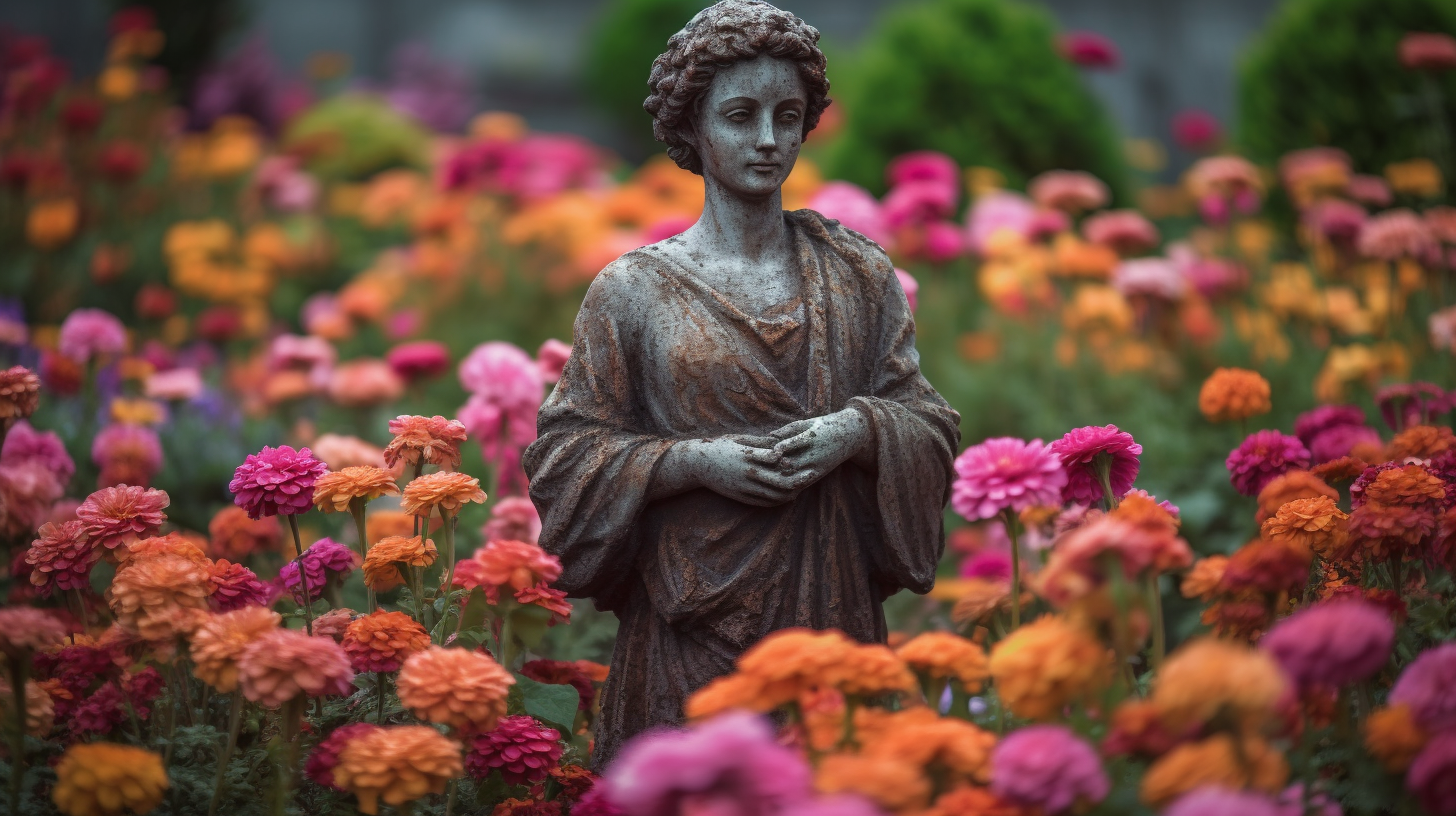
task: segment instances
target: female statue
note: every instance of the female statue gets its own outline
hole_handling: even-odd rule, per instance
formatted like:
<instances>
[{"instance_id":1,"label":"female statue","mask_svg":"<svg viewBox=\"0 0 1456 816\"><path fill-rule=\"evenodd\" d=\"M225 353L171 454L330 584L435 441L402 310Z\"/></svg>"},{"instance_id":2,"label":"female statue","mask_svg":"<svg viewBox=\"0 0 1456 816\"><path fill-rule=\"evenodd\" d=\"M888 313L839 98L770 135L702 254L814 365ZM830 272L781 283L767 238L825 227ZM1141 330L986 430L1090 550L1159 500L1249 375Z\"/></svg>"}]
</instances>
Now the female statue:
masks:
<instances>
[{"instance_id":1,"label":"female statue","mask_svg":"<svg viewBox=\"0 0 1456 816\"><path fill-rule=\"evenodd\" d=\"M524 454L531 495L543 518L542 545L563 561L559 587L620 616L620 630L605 690L593 764L604 765L627 738L651 726L681 721L683 702L766 634L785 627L836 628L866 643L886 639L882 600L901 589L928 592L943 545L942 512L949 490L960 419L919 372L913 320L890 261L877 244L810 210L782 211L780 190L806 136L830 101L816 29L760 0L725 0L695 16L653 63L646 109L654 116L654 133L679 165L704 177L705 203L701 219L677 237L627 253L604 269L589 288L575 325L573 350L561 380L539 415L539 438Z\"/></svg>"}]
</instances>

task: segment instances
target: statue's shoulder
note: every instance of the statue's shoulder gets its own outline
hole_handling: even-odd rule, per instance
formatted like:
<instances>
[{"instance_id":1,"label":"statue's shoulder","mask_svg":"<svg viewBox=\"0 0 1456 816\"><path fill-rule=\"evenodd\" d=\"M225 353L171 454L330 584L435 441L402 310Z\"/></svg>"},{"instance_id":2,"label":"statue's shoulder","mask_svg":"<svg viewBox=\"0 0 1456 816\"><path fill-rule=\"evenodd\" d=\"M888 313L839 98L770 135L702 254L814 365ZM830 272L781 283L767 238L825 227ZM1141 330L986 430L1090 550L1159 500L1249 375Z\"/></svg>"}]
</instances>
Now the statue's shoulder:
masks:
<instances>
[{"instance_id":1,"label":"statue's shoulder","mask_svg":"<svg viewBox=\"0 0 1456 816\"><path fill-rule=\"evenodd\" d=\"M787 217L808 235L826 244L834 251L843 257L851 268L866 275L873 284L894 276L894 266L885 250L875 241L812 209L801 209L785 213Z\"/></svg>"},{"instance_id":2,"label":"statue's shoulder","mask_svg":"<svg viewBox=\"0 0 1456 816\"><path fill-rule=\"evenodd\" d=\"M642 247L625 253L602 269L593 280L588 289L587 300L588 304L624 305L652 297L660 290L663 280L663 260L650 251L652 247Z\"/></svg>"}]
</instances>

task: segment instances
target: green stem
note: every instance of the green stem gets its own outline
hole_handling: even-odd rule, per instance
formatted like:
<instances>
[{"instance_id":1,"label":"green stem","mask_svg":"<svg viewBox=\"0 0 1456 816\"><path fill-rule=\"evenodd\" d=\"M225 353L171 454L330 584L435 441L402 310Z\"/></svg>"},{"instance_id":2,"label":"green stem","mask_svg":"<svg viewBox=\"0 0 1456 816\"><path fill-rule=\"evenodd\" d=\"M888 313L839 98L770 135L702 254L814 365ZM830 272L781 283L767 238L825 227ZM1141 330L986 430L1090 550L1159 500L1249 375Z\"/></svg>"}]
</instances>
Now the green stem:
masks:
<instances>
[{"instance_id":1,"label":"green stem","mask_svg":"<svg viewBox=\"0 0 1456 816\"><path fill-rule=\"evenodd\" d=\"M423 594L423 567L409 566L411 590L414 600L416 620L423 626L427 626L424 615Z\"/></svg>"},{"instance_id":2,"label":"green stem","mask_svg":"<svg viewBox=\"0 0 1456 816\"><path fill-rule=\"evenodd\" d=\"M361 499L354 499L351 503L350 508L355 524L359 541L359 551L362 558L367 558L369 546L365 515L365 501ZM377 611L377 600L373 588L366 585L367 600L370 614Z\"/></svg>"},{"instance_id":3,"label":"green stem","mask_svg":"<svg viewBox=\"0 0 1456 816\"><path fill-rule=\"evenodd\" d=\"M229 718L229 729L225 747L219 759L213 794L208 811L208 816L215 816L221 797L226 777L226 771L229 766L240 732L243 701L243 696L240 690L234 691Z\"/></svg>"},{"instance_id":4,"label":"green stem","mask_svg":"<svg viewBox=\"0 0 1456 816\"><path fill-rule=\"evenodd\" d=\"M508 671L512 671L517 652L517 648L514 636L512 608L504 613L500 641L501 665ZM512 600L511 605L515 605Z\"/></svg>"},{"instance_id":5,"label":"green stem","mask_svg":"<svg viewBox=\"0 0 1456 816\"><path fill-rule=\"evenodd\" d=\"M1021 590L1019 542L1017 527L1017 522L1010 509L1002 510L1002 520L1010 541L1011 563L1010 589L1011 607L1011 627L1013 631L1020 627L1020 598Z\"/></svg>"},{"instance_id":6,"label":"green stem","mask_svg":"<svg viewBox=\"0 0 1456 816\"><path fill-rule=\"evenodd\" d=\"M10 812L18 814L25 770L24 744L26 728L25 688L28 672L29 655L24 655L18 658L13 657L8 660L12 697L12 775L10 789Z\"/></svg>"},{"instance_id":7,"label":"green stem","mask_svg":"<svg viewBox=\"0 0 1456 816\"><path fill-rule=\"evenodd\" d=\"M448 794L445 812L445 816L452 816L455 803L458 791L458 779L451 779L448 784Z\"/></svg>"},{"instance_id":8,"label":"green stem","mask_svg":"<svg viewBox=\"0 0 1456 816\"><path fill-rule=\"evenodd\" d=\"M300 586L302 592L307 634L311 636L313 619L311 611L312 598L308 585L307 573L303 559L303 549L301 543L301 536L296 515L290 514L287 516L295 545L298 563Z\"/></svg>"},{"instance_id":9,"label":"green stem","mask_svg":"<svg viewBox=\"0 0 1456 816\"><path fill-rule=\"evenodd\" d=\"M74 587L70 596L76 605L76 615L84 631L88 623L84 598L80 587Z\"/></svg>"},{"instance_id":10,"label":"green stem","mask_svg":"<svg viewBox=\"0 0 1456 816\"><path fill-rule=\"evenodd\" d=\"M283 758L278 767L279 775L274 806L275 816L285 816L288 804L292 797L297 759L300 724L308 698L303 695L285 703L281 712L283 719L280 737L284 742L283 749Z\"/></svg>"},{"instance_id":11,"label":"green stem","mask_svg":"<svg viewBox=\"0 0 1456 816\"><path fill-rule=\"evenodd\" d=\"M376 677L378 697L377 706L377 723L382 726L384 721L385 702L386 694L385 689L386 675L382 672L376 672Z\"/></svg>"},{"instance_id":12,"label":"green stem","mask_svg":"<svg viewBox=\"0 0 1456 816\"><path fill-rule=\"evenodd\" d=\"M1164 617L1161 598L1160 577L1157 573L1150 571L1147 577L1147 589L1150 600L1152 623L1152 638L1151 667L1155 672L1161 668L1166 651L1166 634Z\"/></svg>"}]
</instances>

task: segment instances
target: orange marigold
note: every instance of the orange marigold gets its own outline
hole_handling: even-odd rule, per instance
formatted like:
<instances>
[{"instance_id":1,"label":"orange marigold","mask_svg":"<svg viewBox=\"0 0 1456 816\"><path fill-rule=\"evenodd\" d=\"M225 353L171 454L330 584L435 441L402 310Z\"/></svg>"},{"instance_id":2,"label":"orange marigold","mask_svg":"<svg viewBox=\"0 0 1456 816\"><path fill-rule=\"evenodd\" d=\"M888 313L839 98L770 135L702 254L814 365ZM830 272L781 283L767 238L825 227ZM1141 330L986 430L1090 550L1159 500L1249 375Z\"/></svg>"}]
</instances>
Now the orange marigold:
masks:
<instances>
[{"instance_id":1,"label":"orange marigold","mask_svg":"<svg viewBox=\"0 0 1456 816\"><path fill-rule=\"evenodd\" d=\"M401 462L411 464L428 463L450 470L458 469L460 462L459 445L467 439L466 427L457 420L449 420L443 417L401 416L389 422L389 430L395 437L384 450L385 464L392 468Z\"/></svg>"},{"instance_id":2,"label":"orange marigold","mask_svg":"<svg viewBox=\"0 0 1456 816\"><path fill-rule=\"evenodd\" d=\"M427 567L435 562L437 553L434 543L421 537L391 536L379 540L372 545L364 561L363 568L365 584L376 591L381 592L401 585L407 582L409 576L399 567Z\"/></svg>"},{"instance_id":3,"label":"orange marigold","mask_svg":"<svg viewBox=\"0 0 1456 816\"><path fill-rule=\"evenodd\" d=\"M948 632L927 632L918 635L897 649L897 656L916 671L933 679L952 678L958 681L965 690L972 693L978 691L989 674L988 660L984 649L978 644Z\"/></svg>"},{"instance_id":4,"label":"orange marigold","mask_svg":"<svg viewBox=\"0 0 1456 816\"><path fill-rule=\"evenodd\" d=\"M989 757L997 741L996 736L962 720L950 718L935 718L928 721L892 725L865 745L864 756L884 760L897 760L911 763L925 770L932 778L982 783L990 782Z\"/></svg>"},{"instance_id":5,"label":"orange marigold","mask_svg":"<svg viewBox=\"0 0 1456 816\"><path fill-rule=\"evenodd\" d=\"M10 420L23 419L32 415L38 406L41 383L39 377L32 371L22 366L13 366L0 372L0 420Z\"/></svg>"},{"instance_id":6,"label":"orange marigold","mask_svg":"<svg viewBox=\"0 0 1456 816\"><path fill-rule=\"evenodd\" d=\"M768 697L764 694L765 686L764 681L756 676L736 673L717 678L692 694L685 704L684 713L687 718L693 720L705 719L733 709L742 709L764 713L772 710L785 701Z\"/></svg>"},{"instance_id":7,"label":"orange marigold","mask_svg":"<svg viewBox=\"0 0 1456 816\"><path fill-rule=\"evenodd\" d=\"M196 677L224 694L234 692L238 685L238 661L245 647L261 636L277 629L282 621L281 616L269 609L259 606L246 606L234 611L212 615L204 619L193 634L190 643L190 652L194 667L193 672Z\"/></svg>"},{"instance_id":8,"label":"orange marigold","mask_svg":"<svg viewBox=\"0 0 1456 816\"><path fill-rule=\"evenodd\" d=\"M369 731L347 742L339 753L333 776L336 786L356 795L361 812L377 815L380 802L399 807L431 793L442 793L450 779L460 776L464 770L461 744L441 734L432 727L420 725L403 725Z\"/></svg>"},{"instance_id":9,"label":"orange marigold","mask_svg":"<svg viewBox=\"0 0 1456 816\"><path fill-rule=\"evenodd\" d=\"M952 622L962 625L978 623L998 611L1009 611L1011 604L1009 582L975 578L963 581L963 593L951 609ZM1023 592L1022 607L1026 606L1032 599L1029 593Z\"/></svg>"},{"instance_id":10,"label":"orange marigold","mask_svg":"<svg viewBox=\"0 0 1456 816\"><path fill-rule=\"evenodd\" d=\"M865 644L856 646L847 651L841 662L832 673L835 687L847 695L864 697L895 693L909 693L916 689L916 681L914 675L889 647L879 644Z\"/></svg>"},{"instance_id":11,"label":"orange marigold","mask_svg":"<svg viewBox=\"0 0 1456 816\"><path fill-rule=\"evenodd\" d=\"M1102 689L1110 678L1111 664L1107 648L1090 633L1058 616L1045 616L1015 630L993 648L988 665L1000 698L1016 716L1032 719L1050 719L1059 715L1064 707L1073 702L1084 699Z\"/></svg>"},{"instance_id":12,"label":"orange marigold","mask_svg":"<svg viewBox=\"0 0 1456 816\"><path fill-rule=\"evenodd\" d=\"M370 466L354 466L326 473L315 481L313 500L316 507L323 512L349 512L351 503L357 500L368 502L385 495L400 495L400 490L392 473L382 468Z\"/></svg>"},{"instance_id":13,"label":"orange marigold","mask_svg":"<svg viewBox=\"0 0 1456 816\"><path fill-rule=\"evenodd\" d=\"M348 656L338 644L327 638L310 636L299 630L275 629L256 638L244 647L238 658L238 676L243 694L250 700L274 709L302 696L347 695L353 691L354 672L349 664Z\"/></svg>"},{"instance_id":14,"label":"orange marigold","mask_svg":"<svg viewBox=\"0 0 1456 816\"><path fill-rule=\"evenodd\" d=\"M1199 393L1199 409L1210 422L1239 421L1268 413L1272 409L1270 383L1260 374L1251 370L1236 368L1217 368L1204 382Z\"/></svg>"},{"instance_id":15,"label":"orange marigold","mask_svg":"<svg viewBox=\"0 0 1456 816\"><path fill-rule=\"evenodd\" d=\"M1217 786L1236 789L1252 788L1273 794L1282 790L1288 780L1289 768L1283 756L1263 740L1246 736L1237 745L1231 735L1222 733L1200 741L1185 743L1174 748L1151 765L1142 779L1140 797L1148 805L1160 808L1183 794L1204 786Z\"/></svg>"},{"instance_id":16,"label":"orange marigold","mask_svg":"<svg viewBox=\"0 0 1456 816\"><path fill-rule=\"evenodd\" d=\"M281 540L281 528L276 518L251 519L244 508L232 504L217 512L208 525L210 555L215 558L224 558L238 563L255 553L278 551Z\"/></svg>"},{"instance_id":17,"label":"orange marigold","mask_svg":"<svg viewBox=\"0 0 1456 816\"><path fill-rule=\"evenodd\" d=\"M1267 722L1275 716L1276 707L1287 686L1287 681L1273 658L1267 654L1237 643L1210 638L1202 638L1185 645L1169 657L1155 679L1151 698L1166 726L1176 731L1205 724L1217 719L1255 726Z\"/></svg>"},{"instance_id":18,"label":"orange marigold","mask_svg":"<svg viewBox=\"0 0 1456 816\"><path fill-rule=\"evenodd\" d=\"M401 507L404 512L417 516L427 517L438 508L449 514L456 513L466 503L483 503L487 498L477 479L466 474L452 471L439 471L413 479L404 489Z\"/></svg>"},{"instance_id":19,"label":"orange marigold","mask_svg":"<svg viewBox=\"0 0 1456 816\"><path fill-rule=\"evenodd\" d=\"M857 644L837 630L819 632L800 628L790 628L773 633L746 651L738 660L739 672L754 677L763 684L761 693L772 708L796 699L800 693L816 686L833 684L838 670L849 653Z\"/></svg>"},{"instance_id":20,"label":"orange marigold","mask_svg":"<svg viewBox=\"0 0 1456 816\"><path fill-rule=\"evenodd\" d=\"M1392 706L1377 709L1368 716L1362 726L1365 747L1390 773L1404 773L1429 739L1429 735L1416 723L1409 706L1403 702Z\"/></svg>"},{"instance_id":21,"label":"orange marigold","mask_svg":"<svg viewBox=\"0 0 1456 816\"><path fill-rule=\"evenodd\" d=\"M175 614L179 609L204 613L213 587L207 567L179 555L166 554L157 556L135 558L117 572L108 591L110 607L118 625L129 633L151 641L167 640L190 633L198 621L193 621L190 629L186 617Z\"/></svg>"},{"instance_id":22,"label":"orange marigold","mask_svg":"<svg viewBox=\"0 0 1456 816\"><path fill-rule=\"evenodd\" d=\"M1456 446L1456 434L1450 428L1443 426L1416 425L1406 429L1395 435L1391 440L1388 451L1389 458L1397 461L1409 458L1428 459L1450 450Z\"/></svg>"},{"instance_id":23,"label":"orange marigold","mask_svg":"<svg viewBox=\"0 0 1456 816\"><path fill-rule=\"evenodd\" d=\"M1262 535L1266 538L1278 542L1287 542L1299 547L1309 549L1327 558L1337 558L1343 550L1347 539L1345 522L1350 517L1339 509L1334 500L1326 496L1299 499L1286 503L1271 517L1265 520L1262 527Z\"/></svg>"},{"instance_id":24,"label":"orange marigold","mask_svg":"<svg viewBox=\"0 0 1456 816\"><path fill-rule=\"evenodd\" d=\"M862 795L888 810L898 812L925 807L931 792L931 782L914 763L898 759L839 754L826 757L820 762L815 774L815 786L822 794L853 793Z\"/></svg>"},{"instance_id":25,"label":"orange marigold","mask_svg":"<svg viewBox=\"0 0 1456 816\"><path fill-rule=\"evenodd\" d=\"M68 816L122 816L126 814L146 814L161 805L169 783L161 755L139 748L104 742L76 743L67 749L55 767L57 778L52 794L52 799L60 811Z\"/></svg>"},{"instance_id":26,"label":"orange marigold","mask_svg":"<svg viewBox=\"0 0 1456 816\"><path fill-rule=\"evenodd\" d=\"M409 655L422 651L430 646L430 636L427 630L409 615L396 611L378 611L358 617L349 625L342 639L342 645L356 672L393 672L399 669Z\"/></svg>"},{"instance_id":27,"label":"orange marigold","mask_svg":"<svg viewBox=\"0 0 1456 816\"><path fill-rule=\"evenodd\" d=\"M1181 593L1185 598L1209 600L1216 592L1228 563L1227 555L1212 555L1199 560L1193 564L1192 568L1183 578L1181 585Z\"/></svg>"},{"instance_id":28,"label":"orange marigold","mask_svg":"<svg viewBox=\"0 0 1456 816\"><path fill-rule=\"evenodd\" d=\"M1291 470L1274 478L1259 493L1256 521L1260 523L1276 514L1281 507L1291 501L1299 499L1324 496L1336 501L1340 498L1340 493L1311 472L1300 470Z\"/></svg>"},{"instance_id":29,"label":"orange marigold","mask_svg":"<svg viewBox=\"0 0 1456 816\"><path fill-rule=\"evenodd\" d=\"M402 704L418 717L427 721L443 724L463 732L486 732L494 729L498 720L505 715L509 687L515 683L514 677L485 653L431 646L424 651L413 654L406 660L397 680L397 691Z\"/></svg>"},{"instance_id":30,"label":"orange marigold","mask_svg":"<svg viewBox=\"0 0 1456 816\"><path fill-rule=\"evenodd\" d=\"M518 591L528 589L542 582L552 582L559 578L562 569L559 559L543 550L539 545L521 541L493 540L478 548L471 558L480 565L480 582L492 586L509 586Z\"/></svg>"}]
</instances>

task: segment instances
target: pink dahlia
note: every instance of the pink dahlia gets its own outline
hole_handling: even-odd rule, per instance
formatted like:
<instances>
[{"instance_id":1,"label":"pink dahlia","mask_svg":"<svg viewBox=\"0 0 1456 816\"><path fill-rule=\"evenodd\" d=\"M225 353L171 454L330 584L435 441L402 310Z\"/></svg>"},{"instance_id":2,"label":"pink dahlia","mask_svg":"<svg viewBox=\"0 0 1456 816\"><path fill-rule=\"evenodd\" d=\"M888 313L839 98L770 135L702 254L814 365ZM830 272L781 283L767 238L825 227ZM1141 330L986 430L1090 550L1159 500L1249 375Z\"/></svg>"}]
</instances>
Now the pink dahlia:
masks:
<instances>
[{"instance_id":1,"label":"pink dahlia","mask_svg":"<svg viewBox=\"0 0 1456 816\"><path fill-rule=\"evenodd\" d=\"M350 547L336 542L329 538L322 538L306 549L300 559L296 559L283 566L279 574L285 588L299 601L303 601L303 588L300 584L299 563L305 563L306 580L311 602L321 597L329 578L337 576L341 580L356 568L356 554Z\"/></svg>"},{"instance_id":2,"label":"pink dahlia","mask_svg":"<svg viewBox=\"0 0 1456 816\"><path fill-rule=\"evenodd\" d=\"M1130 490L1140 468L1139 457L1143 449L1131 435L1110 424L1106 426L1089 426L1075 429L1050 444L1050 450L1059 457L1067 473L1067 483L1063 490L1063 500L1070 502L1095 504L1104 497L1104 478L1113 496L1122 496Z\"/></svg>"},{"instance_id":3,"label":"pink dahlia","mask_svg":"<svg viewBox=\"0 0 1456 816\"><path fill-rule=\"evenodd\" d=\"M1405 788L1418 797L1426 813L1432 816L1456 816L1456 732L1446 731L1434 736L1418 753L1407 772Z\"/></svg>"},{"instance_id":4,"label":"pink dahlia","mask_svg":"<svg viewBox=\"0 0 1456 816\"><path fill-rule=\"evenodd\" d=\"M661 729L644 733L627 743L607 770L599 785L610 802L623 811L640 816L668 816L682 812L683 803L691 798L706 812L771 813L810 797L810 770L799 753L777 743L772 726L766 719L741 711L719 716L685 730Z\"/></svg>"},{"instance_id":5,"label":"pink dahlia","mask_svg":"<svg viewBox=\"0 0 1456 816\"><path fill-rule=\"evenodd\" d=\"M380 730L380 726L368 723L360 722L341 725L335 729L313 749L306 762L304 770L309 779L321 786L339 792L347 792L335 784L333 773L339 762L339 755L350 742L359 737Z\"/></svg>"},{"instance_id":6,"label":"pink dahlia","mask_svg":"<svg viewBox=\"0 0 1456 816\"><path fill-rule=\"evenodd\" d=\"M816 211L830 219L837 220L844 226L883 246L889 246L892 237L879 202L866 190L849 182L831 181L824 184L808 201L808 208Z\"/></svg>"},{"instance_id":7,"label":"pink dahlia","mask_svg":"<svg viewBox=\"0 0 1456 816\"><path fill-rule=\"evenodd\" d=\"M1035 808L1046 814L1057 814L1097 804L1109 794L1110 782L1094 748L1077 737L1070 729L1056 725L1036 725L1014 731L997 744L991 756L991 788L994 793L1011 804Z\"/></svg>"},{"instance_id":8,"label":"pink dahlia","mask_svg":"<svg viewBox=\"0 0 1456 816\"><path fill-rule=\"evenodd\" d=\"M1256 792L1230 789L1216 786L1205 786L1196 789L1176 799L1164 812L1164 816L1226 816L1231 813L1243 816L1284 816L1283 810L1266 795Z\"/></svg>"},{"instance_id":9,"label":"pink dahlia","mask_svg":"<svg viewBox=\"0 0 1456 816\"><path fill-rule=\"evenodd\" d=\"M572 345L553 338L545 341L538 350L536 360L543 381L550 383L555 383L559 381L572 350Z\"/></svg>"},{"instance_id":10,"label":"pink dahlia","mask_svg":"<svg viewBox=\"0 0 1456 816\"><path fill-rule=\"evenodd\" d=\"M1088 241L1110 247L1123 256L1132 255L1155 248L1161 238L1158 230L1148 219L1136 210L1122 209L1100 212L1088 217L1082 224L1083 233Z\"/></svg>"},{"instance_id":11,"label":"pink dahlia","mask_svg":"<svg viewBox=\"0 0 1456 816\"><path fill-rule=\"evenodd\" d=\"M955 461L956 479L953 485L951 503L956 512L971 521L994 518L1004 510L1020 511L1030 507L1059 505L1067 474L1060 458L1039 439L1028 441L1007 437L989 439L962 452Z\"/></svg>"},{"instance_id":12,"label":"pink dahlia","mask_svg":"<svg viewBox=\"0 0 1456 816\"><path fill-rule=\"evenodd\" d=\"M1388 662L1394 644L1395 625L1384 609L1362 599L1320 604L1301 610L1277 623L1260 642L1260 648L1271 653L1287 675L1303 690L1323 686L1339 688L1370 677Z\"/></svg>"},{"instance_id":13,"label":"pink dahlia","mask_svg":"<svg viewBox=\"0 0 1456 816\"><path fill-rule=\"evenodd\" d=\"M1403 258L1424 259L1439 246L1429 227L1422 218L1410 209L1401 208L1384 212L1372 217L1364 223L1358 241L1358 250L1364 256L1381 260L1393 261Z\"/></svg>"},{"instance_id":14,"label":"pink dahlia","mask_svg":"<svg viewBox=\"0 0 1456 816\"><path fill-rule=\"evenodd\" d=\"M1311 461L1310 451L1295 437L1283 434L1276 430L1262 430L1252 434L1228 455L1226 465L1232 484L1239 493L1246 496L1258 496L1261 490L1276 477L1290 470L1303 470L1309 468Z\"/></svg>"},{"instance_id":15,"label":"pink dahlia","mask_svg":"<svg viewBox=\"0 0 1456 816\"><path fill-rule=\"evenodd\" d=\"M1391 691L1387 702L1391 705L1402 703L1409 705L1416 722L1421 728L1429 732L1441 731L1456 726L1456 686L1450 679L1456 676L1456 643L1448 643L1426 650L1404 668Z\"/></svg>"},{"instance_id":16,"label":"pink dahlia","mask_svg":"<svg viewBox=\"0 0 1456 816\"><path fill-rule=\"evenodd\" d=\"M536 783L546 778L550 769L556 766L562 753L561 735L557 730L546 727L531 717L522 715L503 717L494 730L475 736L471 741L465 760L466 771L474 778L484 780L495 770L499 770L505 782L512 785Z\"/></svg>"},{"instance_id":17,"label":"pink dahlia","mask_svg":"<svg viewBox=\"0 0 1456 816\"><path fill-rule=\"evenodd\" d=\"M928 182L952 189L958 189L960 185L960 170L954 159L947 155L936 151L925 150L906 153L891 160L886 168L886 181L891 188L907 183Z\"/></svg>"},{"instance_id":18,"label":"pink dahlia","mask_svg":"<svg viewBox=\"0 0 1456 816\"><path fill-rule=\"evenodd\" d=\"M1086 68L1111 69L1118 67L1120 60L1120 55L1116 46L1105 36L1089 31L1071 31L1064 34L1059 38L1058 47L1063 57L1073 64Z\"/></svg>"},{"instance_id":19,"label":"pink dahlia","mask_svg":"<svg viewBox=\"0 0 1456 816\"><path fill-rule=\"evenodd\" d=\"M75 465L58 435L50 431L36 431L27 421L21 420L15 423L4 437L3 448L0 452L0 465L11 466L33 460L41 462L46 469L52 473L63 486L69 482L75 471Z\"/></svg>"},{"instance_id":20,"label":"pink dahlia","mask_svg":"<svg viewBox=\"0 0 1456 816\"><path fill-rule=\"evenodd\" d=\"M491 508L491 517L482 528L481 535L483 541L503 540L518 541L534 544L538 543L541 530L541 520L535 506L529 498L516 496L501 499Z\"/></svg>"},{"instance_id":21,"label":"pink dahlia","mask_svg":"<svg viewBox=\"0 0 1456 816\"><path fill-rule=\"evenodd\" d=\"M1398 47L1398 55L1403 66L1410 69L1434 72L1440 72L1456 69L1456 39L1448 34L1436 32L1408 32L1402 38Z\"/></svg>"},{"instance_id":22,"label":"pink dahlia","mask_svg":"<svg viewBox=\"0 0 1456 816\"><path fill-rule=\"evenodd\" d=\"M892 230L910 226L920 226L943 220L954 213L959 195L958 186L927 180L917 180L898 184L883 198L882 207L886 225Z\"/></svg>"},{"instance_id":23,"label":"pink dahlia","mask_svg":"<svg viewBox=\"0 0 1456 816\"><path fill-rule=\"evenodd\" d=\"M77 508L76 517L85 524L87 532L98 545L108 550L124 548L133 541L153 535L167 519L163 511L171 501L164 491L135 486L121 485L102 489L93 493Z\"/></svg>"},{"instance_id":24,"label":"pink dahlia","mask_svg":"<svg viewBox=\"0 0 1456 816\"><path fill-rule=\"evenodd\" d=\"M397 345L387 353L386 360L400 378L407 382L412 383L437 377L444 373L450 367L450 357L448 349L444 344L437 341L424 340Z\"/></svg>"},{"instance_id":25,"label":"pink dahlia","mask_svg":"<svg viewBox=\"0 0 1456 816\"><path fill-rule=\"evenodd\" d=\"M237 468L229 486L237 505L247 510L251 519L277 515L295 515L307 512L312 505L313 490L316 479L327 471L327 465L314 457L308 447L297 450L285 444L277 448L265 446L259 453L246 456L243 464Z\"/></svg>"},{"instance_id":26,"label":"pink dahlia","mask_svg":"<svg viewBox=\"0 0 1456 816\"><path fill-rule=\"evenodd\" d=\"M93 462L101 469L100 481L105 485L128 484L147 485L162 467L163 453L160 438L156 432L149 427L124 423L113 423L100 431L93 440L92 453Z\"/></svg>"},{"instance_id":27,"label":"pink dahlia","mask_svg":"<svg viewBox=\"0 0 1456 816\"><path fill-rule=\"evenodd\" d=\"M209 579L213 590L208 600L211 608L216 612L228 612L248 606L269 606L276 596L268 583L263 581L250 569L244 565L220 559L211 563Z\"/></svg>"},{"instance_id":28,"label":"pink dahlia","mask_svg":"<svg viewBox=\"0 0 1456 816\"><path fill-rule=\"evenodd\" d=\"M73 310L63 322L59 331L58 350L64 357L81 364L117 355L125 351L127 344L126 329L119 319L104 310L88 308Z\"/></svg>"},{"instance_id":29,"label":"pink dahlia","mask_svg":"<svg viewBox=\"0 0 1456 816\"><path fill-rule=\"evenodd\" d=\"M463 386L486 403L506 412L534 413L542 401L544 386L539 367L526 352L508 342L492 341L477 346L459 365L459 379Z\"/></svg>"},{"instance_id":30,"label":"pink dahlia","mask_svg":"<svg viewBox=\"0 0 1456 816\"><path fill-rule=\"evenodd\" d=\"M1041 207L1075 214L1085 211L1098 209L1106 205L1110 199L1110 192L1106 184L1091 174L1081 171L1056 170L1043 173L1032 179L1027 188L1028 195Z\"/></svg>"}]
</instances>

